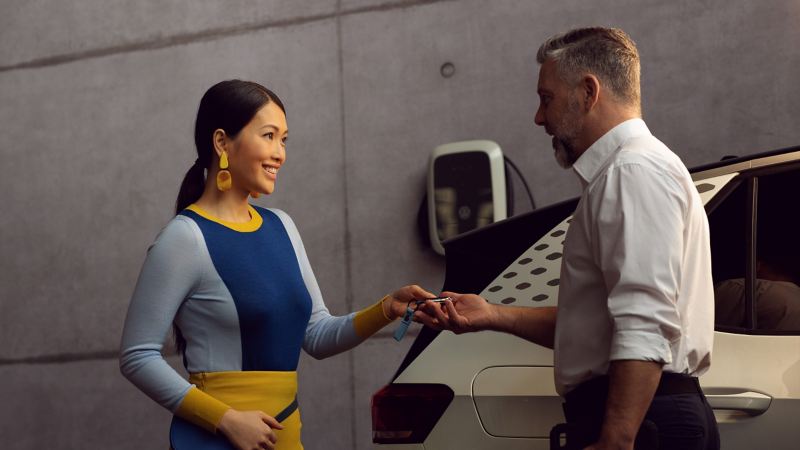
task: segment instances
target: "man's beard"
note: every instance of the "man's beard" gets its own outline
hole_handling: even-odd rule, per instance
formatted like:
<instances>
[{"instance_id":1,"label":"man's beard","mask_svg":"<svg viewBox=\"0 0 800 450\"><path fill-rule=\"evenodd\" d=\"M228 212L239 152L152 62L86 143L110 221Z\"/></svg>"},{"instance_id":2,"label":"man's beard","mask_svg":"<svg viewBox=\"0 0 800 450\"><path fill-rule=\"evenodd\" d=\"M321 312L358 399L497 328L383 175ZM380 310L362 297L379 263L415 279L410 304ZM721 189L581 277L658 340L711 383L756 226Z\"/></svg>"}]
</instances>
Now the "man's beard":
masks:
<instances>
[{"instance_id":1,"label":"man's beard","mask_svg":"<svg viewBox=\"0 0 800 450\"><path fill-rule=\"evenodd\" d=\"M559 166L565 169L571 168L577 160L579 156L575 150L574 143L583 126L583 118L579 115L580 105L576 99L572 98L569 103L567 112L559 122L557 127L553 131L553 139L552 143L554 150L554 155Z\"/></svg>"},{"instance_id":2,"label":"man's beard","mask_svg":"<svg viewBox=\"0 0 800 450\"><path fill-rule=\"evenodd\" d=\"M568 169L572 167L577 159L575 153L570 144L556 137L553 137L553 141L554 155L559 166L564 169Z\"/></svg>"}]
</instances>

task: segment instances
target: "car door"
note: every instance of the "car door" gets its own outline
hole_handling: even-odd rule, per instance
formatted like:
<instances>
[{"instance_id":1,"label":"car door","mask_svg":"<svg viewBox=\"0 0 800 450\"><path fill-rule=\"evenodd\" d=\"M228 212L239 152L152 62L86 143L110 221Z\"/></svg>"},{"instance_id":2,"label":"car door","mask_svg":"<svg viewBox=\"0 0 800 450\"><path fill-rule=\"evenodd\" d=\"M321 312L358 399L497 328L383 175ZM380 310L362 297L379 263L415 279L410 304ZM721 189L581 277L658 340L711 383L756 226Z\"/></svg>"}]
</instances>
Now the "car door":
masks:
<instances>
[{"instance_id":1,"label":"car door","mask_svg":"<svg viewBox=\"0 0 800 450\"><path fill-rule=\"evenodd\" d=\"M800 441L800 428L795 425L800 409L800 287L800 223L795 196L800 190L800 166L791 164L752 171L743 174L729 187L713 210L709 211L716 309L716 330L711 368L700 380L719 425L722 448L736 450L760 448L795 449Z\"/></svg>"}]
</instances>

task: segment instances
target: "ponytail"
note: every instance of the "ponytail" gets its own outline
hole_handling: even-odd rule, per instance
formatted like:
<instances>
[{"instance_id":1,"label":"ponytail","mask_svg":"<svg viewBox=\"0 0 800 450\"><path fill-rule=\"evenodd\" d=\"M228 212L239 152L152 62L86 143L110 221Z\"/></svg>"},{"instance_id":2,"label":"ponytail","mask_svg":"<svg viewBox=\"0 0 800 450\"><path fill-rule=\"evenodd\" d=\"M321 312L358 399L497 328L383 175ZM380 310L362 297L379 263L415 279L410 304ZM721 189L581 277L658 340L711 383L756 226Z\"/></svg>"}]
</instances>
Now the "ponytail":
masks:
<instances>
[{"instance_id":1,"label":"ponytail","mask_svg":"<svg viewBox=\"0 0 800 450\"><path fill-rule=\"evenodd\" d=\"M201 197L205 187L205 169L198 159L190 168L187 172L182 182L176 202L175 213L177 214L196 201Z\"/></svg>"}]
</instances>

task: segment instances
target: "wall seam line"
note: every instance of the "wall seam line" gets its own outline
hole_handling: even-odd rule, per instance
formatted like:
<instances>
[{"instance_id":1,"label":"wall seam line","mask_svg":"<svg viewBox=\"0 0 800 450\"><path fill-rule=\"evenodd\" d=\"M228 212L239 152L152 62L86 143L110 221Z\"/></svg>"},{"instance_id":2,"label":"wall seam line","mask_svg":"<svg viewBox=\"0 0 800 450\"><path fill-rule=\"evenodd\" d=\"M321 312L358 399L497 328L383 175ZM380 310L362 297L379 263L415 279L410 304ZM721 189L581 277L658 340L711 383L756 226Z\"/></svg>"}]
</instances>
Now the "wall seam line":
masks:
<instances>
[{"instance_id":1,"label":"wall seam line","mask_svg":"<svg viewBox=\"0 0 800 450\"><path fill-rule=\"evenodd\" d=\"M116 351L96 351L98 352L80 353L82 354L70 353L43 355L15 358L0 358L0 366L24 365L51 364L76 362L98 360L118 359L119 353Z\"/></svg>"},{"instance_id":2,"label":"wall seam line","mask_svg":"<svg viewBox=\"0 0 800 450\"><path fill-rule=\"evenodd\" d=\"M164 38L145 39L141 41L43 57L6 65L0 65L0 73L22 70L48 67L121 54L161 49L243 35L274 28L283 28L317 22L340 17L368 13L404 9L436 3L452 2L458 0L422 0L390 2L385 4L353 8L342 11L340 1L337 0L337 8L334 13L330 13L245 24L233 25L225 27L208 29L197 32L178 34Z\"/></svg>"},{"instance_id":3,"label":"wall seam line","mask_svg":"<svg viewBox=\"0 0 800 450\"><path fill-rule=\"evenodd\" d=\"M342 27L341 0L337 0L336 5L337 16L336 20L337 58L339 81L339 97L342 167L342 178L344 221L344 236L345 298L346 311L354 311L354 296L352 290L352 259L350 225L349 196L347 176L347 145L345 94ZM349 391L352 408L356 406L355 359L355 352L351 350L348 354L349 384ZM357 428L355 416L350 414L350 434L351 448L357 448Z\"/></svg>"}]
</instances>

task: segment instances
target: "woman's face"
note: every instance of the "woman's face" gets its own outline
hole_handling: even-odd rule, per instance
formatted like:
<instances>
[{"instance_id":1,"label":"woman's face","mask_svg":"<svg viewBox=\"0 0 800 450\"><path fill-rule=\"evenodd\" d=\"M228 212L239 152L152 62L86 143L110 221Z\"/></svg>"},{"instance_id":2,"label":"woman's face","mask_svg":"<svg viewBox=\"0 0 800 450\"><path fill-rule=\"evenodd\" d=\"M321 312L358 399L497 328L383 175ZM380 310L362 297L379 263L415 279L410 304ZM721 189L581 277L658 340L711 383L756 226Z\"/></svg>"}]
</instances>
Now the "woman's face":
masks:
<instances>
[{"instance_id":1,"label":"woman's face","mask_svg":"<svg viewBox=\"0 0 800 450\"><path fill-rule=\"evenodd\" d=\"M231 142L229 154L229 170L231 174L233 187L249 192L256 192L269 195L274 191L278 171L286 159L285 149L288 132L285 114L275 102L270 101L256 113L252 120L247 124Z\"/></svg>"}]
</instances>

